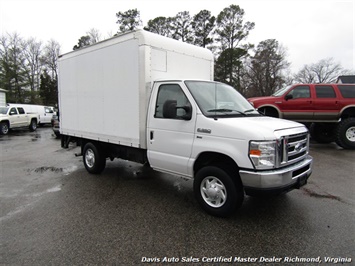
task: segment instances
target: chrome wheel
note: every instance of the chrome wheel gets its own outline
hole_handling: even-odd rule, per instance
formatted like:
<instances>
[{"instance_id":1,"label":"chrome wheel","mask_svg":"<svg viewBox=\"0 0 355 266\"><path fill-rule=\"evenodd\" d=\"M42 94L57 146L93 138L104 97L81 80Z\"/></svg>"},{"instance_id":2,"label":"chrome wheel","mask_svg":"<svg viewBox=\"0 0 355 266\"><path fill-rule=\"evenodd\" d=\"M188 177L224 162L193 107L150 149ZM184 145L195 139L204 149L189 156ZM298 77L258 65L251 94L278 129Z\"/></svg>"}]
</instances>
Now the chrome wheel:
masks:
<instances>
[{"instance_id":1,"label":"chrome wheel","mask_svg":"<svg viewBox=\"0 0 355 266\"><path fill-rule=\"evenodd\" d=\"M355 142L355 126L351 126L353 127L348 128L345 134L347 139L352 142Z\"/></svg>"},{"instance_id":2,"label":"chrome wheel","mask_svg":"<svg viewBox=\"0 0 355 266\"><path fill-rule=\"evenodd\" d=\"M86 165L90 168L93 168L95 164L95 155L92 149L87 149L85 153L85 161Z\"/></svg>"},{"instance_id":3,"label":"chrome wheel","mask_svg":"<svg viewBox=\"0 0 355 266\"><path fill-rule=\"evenodd\" d=\"M212 207L217 208L218 208L224 205L226 201L227 197L227 192L226 188L222 182L221 181L221 180L216 177L211 176L207 176L209 177L204 178L202 182L201 181L200 192L202 197L207 204Z\"/></svg>"}]
</instances>

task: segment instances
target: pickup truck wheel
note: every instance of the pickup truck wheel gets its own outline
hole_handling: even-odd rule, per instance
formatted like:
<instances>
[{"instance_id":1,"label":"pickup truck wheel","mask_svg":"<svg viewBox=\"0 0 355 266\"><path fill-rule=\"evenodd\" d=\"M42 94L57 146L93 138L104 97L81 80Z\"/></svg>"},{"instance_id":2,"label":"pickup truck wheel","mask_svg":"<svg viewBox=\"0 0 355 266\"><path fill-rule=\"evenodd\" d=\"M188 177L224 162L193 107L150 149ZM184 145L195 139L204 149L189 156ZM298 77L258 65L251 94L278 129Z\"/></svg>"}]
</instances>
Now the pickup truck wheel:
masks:
<instances>
[{"instance_id":1,"label":"pickup truck wheel","mask_svg":"<svg viewBox=\"0 0 355 266\"><path fill-rule=\"evenodd\" d=\"M100 174L104 169L106 165L106 159L103 155L99 147L91 143L87 143L84 147L83 152L83 159L84 165L86 169L89 173L96 174Z\"/></svg>"},{"instance_id":2,"label":"pickup truck wheel","mask_svg":"<svg viewBox=\"0 0 355 266\"><path fill-rule=\"evenodd\" d=\"M336 131L336 142L337 144L345 149L355 149L355 118L349 118L342 120L338 125Z\"/></svg>"},{"instance_id":3,"label":"pickup truck wheel","mask_svg":"<svg viewBox=\"0 0 355 266\"><path fill-rule=\"evenodd\" d=\"M208 166L199 170L196 175L194 181L194 191L196 199L204 210L211 215L222 217L227 217L233 214L235 210L241 206L244 198L244 192L240 178L237 173L234 173L226 167Z\"/></svg>"},{"instance_id":4,"label":"pickup truck wheel","mask_svg":"<svg viewBox=\"0 0 355 266\"><path fill-rule=\"evenodd\" d=\"M7 135L9 131L9 127L8 123L5 122L1 122L0 125L0 134L3 135Z\"/></svg>"},{"instance_id":5,"label":"pickup truck wheel","mask_svg":"<svg viewBox=\"0 0 355 266\"><path fill-rule=\"evenodd\" d=\"M310 134L313 140L317 141L319 143L324 143L322 144L330 143L334 141L335 141L335 133L336 125L332 123L312 123L310 127Z\"/></svg>"},{"instance_id":6,"label":"pickup truck wheel","mask_svg":"<svg viewBox=\"0 0 355 266\"><path fill-rule=\"evenodd\" d=\"M29 130L32 132L36 130L37 128L37 121L34 119L32 119L29 126Z\"/></svg>"}]
</instances>

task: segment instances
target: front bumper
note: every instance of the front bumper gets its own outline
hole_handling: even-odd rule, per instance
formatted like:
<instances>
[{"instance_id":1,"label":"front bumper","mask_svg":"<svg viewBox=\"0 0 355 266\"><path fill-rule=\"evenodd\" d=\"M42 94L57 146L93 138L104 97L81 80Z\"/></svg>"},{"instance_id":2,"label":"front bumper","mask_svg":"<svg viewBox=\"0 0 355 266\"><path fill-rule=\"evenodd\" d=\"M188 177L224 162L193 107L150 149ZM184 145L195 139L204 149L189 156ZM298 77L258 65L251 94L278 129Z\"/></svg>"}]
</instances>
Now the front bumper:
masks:
<instances>
[{"instance_id":1,"label":"front bumper","mask_svg":"<svg viewBox=\"0 0 355 266\"><path fill-rule=\"evenodd\" d=\"M265 171L258 171L240 170L239 172L246 194L250 195L261 194L279 194L297 188L299 188L307 183L307 181L312 172L312 168L313 158L308 155L305 159L293 165L280 169L276 169Z\"/></svg>"}]
</instances>

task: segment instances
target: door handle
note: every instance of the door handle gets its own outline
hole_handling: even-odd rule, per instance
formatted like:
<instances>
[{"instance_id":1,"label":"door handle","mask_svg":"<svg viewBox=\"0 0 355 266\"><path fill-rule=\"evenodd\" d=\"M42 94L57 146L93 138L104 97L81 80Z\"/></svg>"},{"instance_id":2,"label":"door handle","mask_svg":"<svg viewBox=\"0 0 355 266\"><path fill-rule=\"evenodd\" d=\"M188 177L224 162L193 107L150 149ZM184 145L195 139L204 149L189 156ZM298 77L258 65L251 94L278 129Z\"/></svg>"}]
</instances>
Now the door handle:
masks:
<instances>
[{"instance_id":1,"label":"door handle","mask_svg":"<svg viewBox=\"0 0 355 266\"><path fill-rule=\"evenodd\" d=\"M154 138L154 131L150 131L150 140L153 140Z\"/></svg>"}]
</instances>

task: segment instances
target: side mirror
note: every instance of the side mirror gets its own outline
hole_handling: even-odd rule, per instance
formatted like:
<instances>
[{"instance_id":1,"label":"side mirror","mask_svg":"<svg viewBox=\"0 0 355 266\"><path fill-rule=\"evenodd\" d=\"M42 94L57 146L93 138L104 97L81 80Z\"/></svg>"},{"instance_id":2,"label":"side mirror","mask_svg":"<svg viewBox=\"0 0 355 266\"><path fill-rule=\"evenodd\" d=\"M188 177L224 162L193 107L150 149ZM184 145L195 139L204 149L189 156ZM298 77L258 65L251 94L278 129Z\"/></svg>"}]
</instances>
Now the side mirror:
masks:
<instances>
[{"instance_id":1,"label":"side mirror","mask_svg":"<svg viewBox=\"0 0 355 266\"><path fill-rule=\"evenodd\" d=\"M190 120L192 117L192 109L190 105L182 106L177 106L177 101L175 100L166 100L163 106L163 117L166 118L177 119L177 118L186 120ZM186 112L184 113L186 114L177 116L177 109L182 109Z\"/></svg>"},{"instance_id":2,"label":"side mirror","mask_svg":"<svg viewBox=\"0 0 355 266\"><path fill-rule=\"evenodd\" d=\"M185 110L185 115L184 115L181 117L185 120L190 120L192 117L192 109L190 105L185 105L187 106L179 107L177 108L181 108Z\"/></svg>"},{"instance_id":3,"label":"side mirror","mask_svg":"<svg viewBox=\"0 0 355 266\"><path fill-rule=\"evenodd\" d=\"M163 106L163 117L166 118L176 118L177 116L177 101L175 100L166 100Z\"/></svg>"},{"instance_id":4,"label":"side mirror","mask_svg":"<svg viewBox=\"0 0 355 266\"><path fill-rule=\"evenodd\" d=\"M293 99L293 95L291 94L287 94L285 97L286 102L288 100Z\"/></svg>"}]
</instances>

